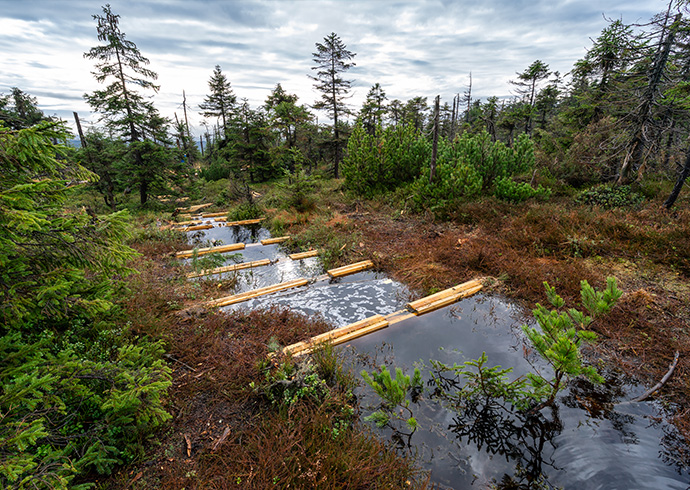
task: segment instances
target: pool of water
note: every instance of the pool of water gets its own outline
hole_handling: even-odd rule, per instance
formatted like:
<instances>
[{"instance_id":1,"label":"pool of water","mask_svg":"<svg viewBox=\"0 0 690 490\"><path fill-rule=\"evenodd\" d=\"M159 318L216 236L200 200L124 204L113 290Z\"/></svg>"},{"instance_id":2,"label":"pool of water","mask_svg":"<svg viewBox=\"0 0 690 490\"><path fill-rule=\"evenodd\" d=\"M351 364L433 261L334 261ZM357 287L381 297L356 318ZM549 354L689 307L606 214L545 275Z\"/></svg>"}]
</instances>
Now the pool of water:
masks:
<instances>
[{"instance_id":1,"label":"pool of water","mask_svg":"<svg viewBox=\"0 0 690 490\"><path fill-rule=\"evenodd\" d=\"M542 477L552 486L581 489L687 489L690 481L686 467L673 464L679 438L674 427L662 421L660 408L651 402L632 403L627 401L644 391L634 380L618 372L603 372L608 382L599 388L583 382L576 382L559 396L555 409L543 409L540 416L529 419L503 411L484 407L459 413L447 408L428 394L411 408L421 427L407 440L390 430L384 432L399 443L400 449L416 455L424 468L432 470L432 481L444 488L481 488L490 483L511 480L523 485ZM450 365L478 358L486 351L490 365L513 367L515 377L530 371L531 365L526 358L521 330L520 311L504 300L477 295L447 308L408 320L350 342L355 367L371 369L381 363L407 368L408 374L415 365L427 367L422 369L424 380L430 380L430 358ZM378 401L369 389L361 389L360 394L363 405L375 408Z\"/></svg>"},{"instance_id":2,"label":"pool of water","mask_svg":"<svg viewBox=\"0 0 690 490\"><path fill-rule=\"evenodd\" d=\"M390 438L400 451L414 455L422 467L431 471L432 482L440 488L468 489L483 488L496 481L505 488L646 489L688 489L690 481L688 469L678 458L683 443L674 427L664 422L662 409L653 402L628 402L645 389L621 372L605 371L606 384L596 387L578 380L560 395L554 408L542 410L538 416L529 417L494 406L480 406L458 412L426 391L418 402L410 406L420 426L414 433L373 428L384 438ZM450 365L477 358L486 352L490 364L514 368L513 376L522 376L534 367L549 369L528 353L519 326L526 321L521 310L506 300L479 294L443 309L398 323L340 347L355 370L372 369L381 364L402 367L409 373L416 366L421 367L425 382L431 378L430 358ZM339 327L378 313L384 315L404 308L410 293L404 286L374 272L362 272L342 279L316 281L308 286L254 299L226 309L263 307L272 304L280 304L311 316L320 315ZM256 245L243 250L241 260L280 259L276 264L242 273L239 289L244 290L301 277L316 277L323 272L316 258L295 262L288 260L278 245ZM270 235L262 228L244 230L208 230L203 237L230 243L241 237L251 244ZM363 385L357 392L366 416L379 402L368 386Z\"/></svg>"}]
</instances>

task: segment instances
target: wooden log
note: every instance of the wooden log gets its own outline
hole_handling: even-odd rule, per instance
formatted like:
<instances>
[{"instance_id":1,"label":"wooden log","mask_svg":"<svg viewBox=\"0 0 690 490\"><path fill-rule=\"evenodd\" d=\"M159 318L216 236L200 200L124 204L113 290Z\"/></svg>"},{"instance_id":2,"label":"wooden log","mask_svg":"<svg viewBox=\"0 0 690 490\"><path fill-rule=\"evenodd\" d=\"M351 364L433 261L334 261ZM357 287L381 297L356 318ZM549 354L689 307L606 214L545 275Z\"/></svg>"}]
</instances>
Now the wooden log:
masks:
<instances>
[{"instance_id":1,"label":"wooden log","mask_svg":"<svg viewBox=\"0 0 690 490\"><path fill-rule=\"evenodd\" d=\"M408 303L408 308L418 315L430 312L456 302L461 299L472 295L482 289L482 285L479 281L473 280L434 294L416 301Z\"/></svg>"},{"instance_id":2,"label":"wooden log","mask_svg":"<svg viewBox=\"0 0 690 490\"><path fill-rule=\"evenodd\" d=\"M373 331L387 327L389 323L383 316L378 314L359 321L340 328L335 329L313 337L308 342L300 342L286 347L282 350L285 354L300 355L310 352L320 343L329 342L335 346L341 343ZM360 334L355 336L358 332Z\"/></svg>"},{"instance_id":3,"label":"wooden log","mask_svg":"<svg viewBox=\"0 0 690 490\"><path fill-rule=\"evenodd\" d=\"M221 253L233 251L241 250L245 248L245 243L236 243L234 244L212 247L195 249L182 251L176 253L176 258L185 258L192 257L196 249L197 256L213 253Z\"/></svg>"},{"instance_id":4,"label":"wooden log","mask_svg":"<svg viewBox=\"0 0 690 490\"><path fill-rule=\"evenodd\" d=\"M334 269L328 270L327 273L331 278L341 277L347 275L362 271L373 267L373 262L369 260L365 260L360 262Z\"/></svg>"},{"instance_id":5,"label":"wooden log","mask_svg":"<svg viewBox=\"0 0 690 490\"><path fill-rule=\"evenodd\" d=\"M223 223L227 221L227 217L216 217L215 216L214 221L219 222L223 222Z\"/></svg>"},{"instance_id":6,"label":"wooden log","mask_svg":"<svg viewBox=\"0 0 690 490\"><path fill-rule=\"evenodd\" d=\"M173 225L171 226L178 227L183 227L196 225L204 223L203 222L203 220L187 220L189 221L184 221L171 224Z\"/></svg>"},{"instance_id":7,"label":"wooden log","mask_svg":"<svg viewBox=\"0 0 690 490\"><path fill-rule=\"evenodd\" d=\"M202 213L202 218L212 218L224 216L227 216L228 212L226 211L222 211L224 212L206 213Z\"/></svg>"},{"instance_id":8,"label":"wooden log","mask_svg":"<svg viewBox=\"0 0 690 490\"><path fill-rule=\"evenodd\" d=\"M262 245L266 245L280 243L288 240L292 237L288 236L281 236L283 237L278 237L267 239L262 240L260 241Z\"/></svg>"},{"instance_id":9,"label":"wooden log","mask_svg":"<svg viewBox=\"0 0 690 490\"><path fill-rule=\"evenodd\" d=\"M214 203L206 203L202 204L196 205L189 207L189 211L190 213L194 213L201 210L214 205L212 204Z\"/></svg>"},{"instance_id":10,"label":"wooden log","mask_svg":"<svg viewBox=\"0 0 690 490\"><path fill-rule=\"evenodd\" d=\"M257 219L253 219L238 221L228 222L224 225L227 226L235 226L248 225L257 224L266 219L264 218L259 218Z\"/></svg>"},{"instance_id":11,"label":"wooden log","mask_svg":"<svg viewBox=\"0 0 690 490\"><path fill-rule=\"evenodd\" d=\"M213 205L213 203L203 203L205 204L201 204L183 208L183 207L176 208L176 211L180 213L194 213L201 210L202 209L204 209Z\"/></svg>"},{"instance_id":12,"label":"wooden log","mask_svg":"<svg viewBox=\"0 0 690 490\"><path fill-rule=\"evenodd\" d=\"M256 297L306 285L310 282L306 279L298 279L291 281L285 282L246 292L227 297L221 298L208 302L206 306L214 306L219 307L231 305L252 299Z\"/></svg>"},{"instance_id":13,"label":"wooden log","mask_svg":"<svg viewBox=\"0 0 690 490\"><path fill-rule=\"evenodd\" d=\"M640 402L648 398L658 390L666 383L673 373L678 363L679 359L679 351L676 351L675 353L673 362L669 366L669 368L667 372L658 383L641 395L637 397L632 400L634 402Z\"/></svg>"},{"instance_id":14,"label":"wooden log","mask_svg":"<svg viewBox=\"0 0 690 490\"><path fill-rule=\"evenodd\" d=\"M189 273L185 276L190 278L203 277L201 276L220 274L227 272L232 272L245 269L263 266L270 265L271 261L267 259L260 260L229 265L207 270L203 270L197 273Z\"/></svg>"},{"instance_id":15,"label":"wooden log","mask_svg":"<svg viewBox=\"0 0 690 490\"><path fill-rule=\"evenodd\" d=\"M318 256L319 252L318 250L312 250L304 252L289 255L289 258L293 260L301 260L307 258Z\"/></svg>"},{"instance_id":16,"label":"wooden log","mask_svg":"<svg viewBox=\"0 0 690 490\"><path fill-rule=\"evenodd\" d=\"M453 287L446 289L412 302L407 305L413 309L424 305L435 302L441 299L452 295L457 292L474 287L481 284L478 280L471 280Z\"/></svg>"},{"instance_id":17,"label":"wooden log","mask_svg":"<svg viewBox=\"0 0 690 490\"><path fill-rule=\"evenodd\" d=\"M210 224L202 224L198 225L190 226L182 229L185 231L193 231L210 229L214 228L214 225Z\"/></svg>"}]
</instances>

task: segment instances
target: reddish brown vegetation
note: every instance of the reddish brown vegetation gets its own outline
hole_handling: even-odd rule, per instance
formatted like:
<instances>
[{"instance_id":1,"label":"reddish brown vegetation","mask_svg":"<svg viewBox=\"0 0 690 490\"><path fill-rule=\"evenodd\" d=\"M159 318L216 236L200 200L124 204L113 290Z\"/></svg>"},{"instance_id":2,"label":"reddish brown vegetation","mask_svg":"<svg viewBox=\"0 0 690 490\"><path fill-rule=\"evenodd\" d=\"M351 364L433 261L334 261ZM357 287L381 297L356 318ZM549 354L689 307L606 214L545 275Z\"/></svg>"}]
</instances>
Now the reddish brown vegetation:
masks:
<instances>
[{"instance_id":1,"label":"reddish brown vegetation","mask_svg":"<svg viewBox=\"0 0 690 490\"><path fill-rule=\"evenodd\" d=\"M325 400L315 403L307 399L287 406L273 405L254 388L266 385L266 368L270 342L285 345L309 338L331 328L325 322L281 309L224 314L219 312L180 313L179 308L206 298L212 282L198 287L184 280L183 268L169 258L156 254L157 260L142 258L135 266L141 273L131 278L132 299L126 307L131 315L132 329L140 334L153 334L167 339L170 365L173 371L173 382L167 407L174 419L166 433L159 436L160 443L142 463L111 478L110 485L115 488L218 489L261 489L277 487L306 488L416 488L416 484L406 485L406 481L418 475L412 467L352 419L349 396L334 385ZM137 247L150 253L160 247Z\"/></svg>"},{"instance_id":2,"label":"reddish brown vegetation","mask_svg":"<svg viewBox=\"0 0 690 490\"><path fill-rule=\"evenodd\" d=\"M526 307L545 302L543 280L555 286L569 305L579 302L580 280L586 280L597 287L604 287L606 275L616 276L620 287L626 294L605 321L595 322L594 327L601 336L600 354L651 384L659 380L666 372L676 350L680 351L680 362L674 375L659 395L680 406L687 406L690 383L686 375L690 366L690 242L690 211L684 210L670 213L653 203L638 211L618 209L606 211L566 202L514 205L488 200L467 204L457 212L453 221L439 224L430 219L391 217L391 212L362 211L362 205L339 211L349 219L340 219L333 229L335 233L352 234L359 231L363 241L350 249L350 259L358 258L362 255L374 257L381 269L423 294L475 278L488 276L486 283L497 292L524 303ZM690 441L690 413L679 410L675 422Z\"/></svg>"}]
</instances>

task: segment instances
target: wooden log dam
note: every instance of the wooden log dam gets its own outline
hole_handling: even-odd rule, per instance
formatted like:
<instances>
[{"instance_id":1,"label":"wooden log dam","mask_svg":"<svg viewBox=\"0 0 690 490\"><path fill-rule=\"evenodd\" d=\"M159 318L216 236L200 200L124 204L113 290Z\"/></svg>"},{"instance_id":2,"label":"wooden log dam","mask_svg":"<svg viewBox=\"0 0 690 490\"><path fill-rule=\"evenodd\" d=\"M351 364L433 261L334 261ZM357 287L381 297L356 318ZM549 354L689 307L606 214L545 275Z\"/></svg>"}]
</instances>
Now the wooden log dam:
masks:
<instances>
[{"instance_id":1,"label":"wooden log dam","mask_svg":"<svg viewBox=\"0 0 690 490\"><path fill-rule=\"evenodd\" d=\"M233 251L242 250L246 247L244 243L236 243L234 244L224 245L213 247L201 248L181 251L176 253L176 258L188 258L193 256L196 250L197 256L213 253L221 253Z\"/></svg>"},{"instance_id":2,"label":"wooden log dam","mask_svg":"<svg viewBox=\"0 0 690 490\"><path fill-rule=\"evenodd\" d=\"M367 260L326 271L331 278L335 278L351 274L374 267L373 261L368 260Z\"/></svg>"},{"instance_id":3,"label":"wooden log dam","mask_svg":"<svg viewBox=\"0 0 690 490\"><path fill-rule=\"evenodd\" d=\"M284 236L280 237L272 238L262 240L260 241L262 245L267 245L281 243L290 239L292 237L288 236Z\"/></svg>"},{"instance_id":4,"label":"wooden log dam","mask_svg":"<svg viewBox=\"0 0 690 490\"><path fill-rule=\"evenodd\" d=\"M317 250L311 250L305 252L297 253L289 255L289 258L294 261L314 257L319 255L319 251Z\"/></svg>"},{"instance_id":5,"label":"wooden log dam","mask_svg":"<svg viewBox=\"0 0 690 490\"><path fill-rule=\"evenodd\" d=\"M199 272L187 273L186 278L193 278L219 274L241 270L249 268L252 268L270 265L272 263L268 258L256 261L246 262L219 267L212 269L203 270Z\"/></svg>"},{"instance_id":6,"label":"wooden log dam","mask_svg":"<svg viewBox=\"0 0 690 490\"><path fill-rule=\"evenodd\" d=\"M340 268L337 276L332 276L330 273L338 269L329 270L326 274L317 277L311 280L305 278L281 283L221 298L207 302L205 306L216 307L227 306L233 304L249 300L259 296L270 294L295 287L300 287L307 284L328 279L334 277L339 277L349 274L353 274L367 268L361 265L363 263L358 263Z\"/></svg>"},{"instance_id":7,"label":"wooden log dam","mask_svg":"<svg viewBox=\"0 0 690 490\"><path fill-rule=\"evenodd\" d=\"M329 342L333 345L341 344L416 316L424 314L454 303L464 298L474 295L482 289L482 284L476 280L472 280L407 304L407 310L403 310L384 316L376 315L354 323L330 331L316 336L306 341L299 342L285 347L281 351L287 355L298 356L310 353L317 348L320 343Z\"/></svg>"}]
</instances>

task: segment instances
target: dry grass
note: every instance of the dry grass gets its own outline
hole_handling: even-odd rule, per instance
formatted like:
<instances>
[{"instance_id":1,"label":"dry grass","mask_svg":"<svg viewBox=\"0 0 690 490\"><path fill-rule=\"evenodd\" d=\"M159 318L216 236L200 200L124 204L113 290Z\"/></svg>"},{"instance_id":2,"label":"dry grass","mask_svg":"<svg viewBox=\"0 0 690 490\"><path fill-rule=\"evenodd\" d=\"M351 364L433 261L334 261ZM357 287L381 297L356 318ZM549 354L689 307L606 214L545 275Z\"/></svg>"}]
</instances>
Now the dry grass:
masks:
<instances>
[{"instance_id":1,"label":"dry grass","mask_svg":"<svg viewBox=\"0 0 690 490\"><path fill-rule=\"evenodd\" d=\"M601 337L599 354L651 384L659 380L666 372L676 350L680 352L680 361L674 376L658 395L675 407L687 406L690 387L686 374L690 368L690 242L690 211L685 209L668 212L655 202L636 210L624 209L604 210L574 204L571 200L515 205L489 199L468 204L457 210L453 221L440 223L428 217L406 217L381 205L343 204L330 222L332 233L359 233L361 243L344 251L343 262L364 256L374 259L378 267L423 295L473 278L484 277L490 289L520 302L528 308L545 301L543 281L549 281L570 304L579 303L580 280L586 280L597 288L605 285L605 277L613 274L626 294L606 320L593 324ZM673 419L686 438L690 441L690 413L679 409Z\"/></svg>"},{"instance_id":2,"label":"dry grass","mask_svg":"<svg viewBox=\"0 0 690 490\"><path fill-rule=\"evenodd\" d=\"M269 344L285 345L309 338L332 328L323 321L278 308L229 314L197 310L191 314L181 314L180 309L204 298L211 283L196 285L183 279L184 268L169 257L170 250L151 235L135 246L145 254L134 266L141 272L129 278L132 295L125 307L131 320L130 327L136 334L166 338L168 345L168 360L174 373L167 406L174 419L144 462L123 469L101 485L111 488L221 489L310 488L425 488L428 482L412 465L359 425L353 400L337 376L329 376L329 395L317 403L307 398L289 405L274 405L257 388L267 384Z\"/></svg>"}]
</instances>

